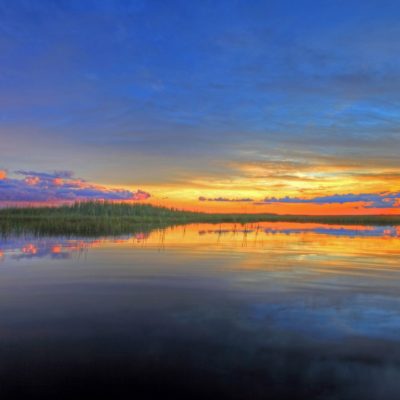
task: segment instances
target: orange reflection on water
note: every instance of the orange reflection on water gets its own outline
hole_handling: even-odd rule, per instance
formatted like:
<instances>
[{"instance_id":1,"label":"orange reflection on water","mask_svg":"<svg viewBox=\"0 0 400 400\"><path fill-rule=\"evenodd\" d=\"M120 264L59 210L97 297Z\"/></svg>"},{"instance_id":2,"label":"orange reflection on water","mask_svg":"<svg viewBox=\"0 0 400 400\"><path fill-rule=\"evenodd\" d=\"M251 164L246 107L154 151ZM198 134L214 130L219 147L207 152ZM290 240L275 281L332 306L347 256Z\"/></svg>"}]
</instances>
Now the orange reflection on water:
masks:
<instances>
[{"instance_id":1,"label":"orange reflection on water","mask_svg":"<svg viewBox=\"0 0 400 400\"><path fill-rule=\"evenodd\" d=\"M392 265L396 264L400 253L400 227L390 227L325 225L314 223L262 222L243 225L231 223L219 224L194 224L172 227L162 230L157 230L116 237L104 237L92 239L78 238L74 239L46 238L24 239L19 238L4 244L0 242L0 259L9 254L16 258L48 257L57 258L67 257L89 250L112 248L116 253L135 248L143 250L149 249L167 251L172 250L181 251L191 257L214 253L229 253L241 255L261 254L262 257L248 257L243 259L242 266L248 268L265 268L266 261L274 259L277 265L290 262L297 264L305 262L313 263L318 262L320 268L337 264L351 263L351 259L361 258L370 264L386 258L386 262Z\"/></svg>"},{"instance_id":2,"label":"orange reflection on water","mask_svg":"<svg viewBox=\"0 0 400 400\"><path fill-rule=\"evenodd\" d=\"M32 255L37 254L37 247L33 244L30 243L23 247L21 251L25 254L30 254Z\"/></svg>"},{"instance_id":3,"label":"orange reflection on water","mask_svg":"<svg viewBox=\"0 0 400 400\"><path fill-rule=\"evenodd\" d=\"M62 253L62 246L58 245L56 245L52 247L51 252L54 254L58 254Z\"/></svg>"},{"instance_id":4,"label":"orange reflection on water","mask_svg":"<svg viewBox=\"0 0 400 400\"><path fill-rule=\"evenodd\" d=\"M315 257L330 259L357 257L380 257L400 255L400 229L393 227L354 226L327 225L311 223L263 222L243 225L239 224L194 224L183 226L171 227L164 230L157 230L144 234L138 234L122 239L102 238L101 244L97 243L100 247L110 247L121 250L134 247L145 249L154 249L166 251L175 250L198 255L214 252L249 253L259 253L264 254L268 257L279 254L287 259L296 254L296 258L309 259ZM393 258L388 262L393 262Z\"/></svg>"}]
</instances>

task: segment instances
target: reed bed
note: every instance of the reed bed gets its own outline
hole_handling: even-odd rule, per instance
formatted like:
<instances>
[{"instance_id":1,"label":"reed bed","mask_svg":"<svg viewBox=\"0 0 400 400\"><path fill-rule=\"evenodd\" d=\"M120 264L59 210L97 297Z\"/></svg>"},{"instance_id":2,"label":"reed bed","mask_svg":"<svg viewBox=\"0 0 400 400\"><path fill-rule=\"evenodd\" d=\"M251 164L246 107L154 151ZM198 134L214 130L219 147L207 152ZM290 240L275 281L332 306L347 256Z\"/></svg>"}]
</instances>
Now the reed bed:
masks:
<instances>
[{"instance_id":1,"label":"reed bed","mask_svg":"<svg viewBox=\"0 0 400 400\"><path fill-rule=\"evenodd\" d=\"M172 208L160 207L147 204L133 204L97 202L86 202L56 207L43 207L7 208L0 210L0 234L19 233L62 235L72 235L91 236L109 234L120 234L138 231L146 231L154 229L161 229L169 226L193 223L236 223L245 224L253 222L286 222L315 223L349 225L382 225L386 226L400 225L400 216L386 215L337 215L333 216L321 215L314 216L308 215L249 214L215 214L185 211Z\"/></svg>"}]
</instances>

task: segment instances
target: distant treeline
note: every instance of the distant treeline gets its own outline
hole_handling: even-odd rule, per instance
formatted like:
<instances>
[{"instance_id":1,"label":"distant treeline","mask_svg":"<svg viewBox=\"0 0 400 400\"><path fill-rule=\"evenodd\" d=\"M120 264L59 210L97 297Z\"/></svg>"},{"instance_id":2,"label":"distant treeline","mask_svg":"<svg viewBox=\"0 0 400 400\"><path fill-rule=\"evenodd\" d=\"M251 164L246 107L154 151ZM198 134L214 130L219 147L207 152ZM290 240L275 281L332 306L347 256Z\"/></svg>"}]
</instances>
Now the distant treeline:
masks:
<instances>
[{"instance_id":1,"label":"distant treeline","mask_svg":"<svg viewBox=\"0 0 400 400\"><path fill-rule=\"evenodd\" d=\"M0 210L0 234L17 233L75 235L86 235L119 234L138 231L143 231L175 225L193 223L221 223L230 222L242 224L267 221L274 222L309 222L330 224L363 225L400 225L400 216L380 215L367 215L321 216L299 215L259 214L215 214L185 211L172 208L160 207L147 204L137 204L94 202L83 202L57 207L45 207L7 208Z\"/></svg>"}]
</instances>

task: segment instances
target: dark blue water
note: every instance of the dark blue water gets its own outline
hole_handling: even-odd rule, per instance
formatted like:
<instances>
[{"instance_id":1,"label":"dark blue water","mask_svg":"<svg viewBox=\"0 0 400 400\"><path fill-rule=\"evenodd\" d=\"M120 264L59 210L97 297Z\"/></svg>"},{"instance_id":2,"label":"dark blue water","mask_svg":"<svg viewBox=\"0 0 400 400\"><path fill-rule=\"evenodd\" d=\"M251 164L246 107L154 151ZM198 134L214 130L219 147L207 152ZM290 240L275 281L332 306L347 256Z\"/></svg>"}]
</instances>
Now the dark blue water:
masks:
<instances>
[{"instance_id":1,"label":"dark blue water","mask_svg":"<svg viewBox=\"0 0 400 400\"><path fill-rule=\"evenodd\" d=\"M395 228L332 227L292 224L265 224L241 229L230 226L197 225L148 234L101 239L16 237L0 240L0 393L4 399L25 398L78 399L97 398L122 399L134 398L313 399L400 399L400 239Z\"/></svg>"}]
</instances>

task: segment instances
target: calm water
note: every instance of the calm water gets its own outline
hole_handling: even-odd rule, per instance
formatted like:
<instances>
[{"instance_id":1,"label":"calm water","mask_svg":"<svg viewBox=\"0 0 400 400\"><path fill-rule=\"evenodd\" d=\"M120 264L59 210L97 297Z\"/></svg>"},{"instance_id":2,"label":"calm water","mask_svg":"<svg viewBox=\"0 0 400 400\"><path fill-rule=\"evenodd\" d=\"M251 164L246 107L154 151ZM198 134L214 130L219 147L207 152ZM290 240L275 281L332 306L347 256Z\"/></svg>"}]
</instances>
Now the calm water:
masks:
<instances>
[{"instance_id":1,"label":"calm water","mask_svg":"<svg viewBox=\"0 0 400 400\"><path fill-rule=\"evenodd\" d=\"M392 227L325 226L316 224L261 223L244 227L230 224L214 225L192 225L130 236L89 239L54 237L50 238L16 237L0 240L0 395L5 399L24 398L81 399L105 397L111 399L184 398L281 399L400 399L400 230Z\"/></svg>"}]
</instances>

